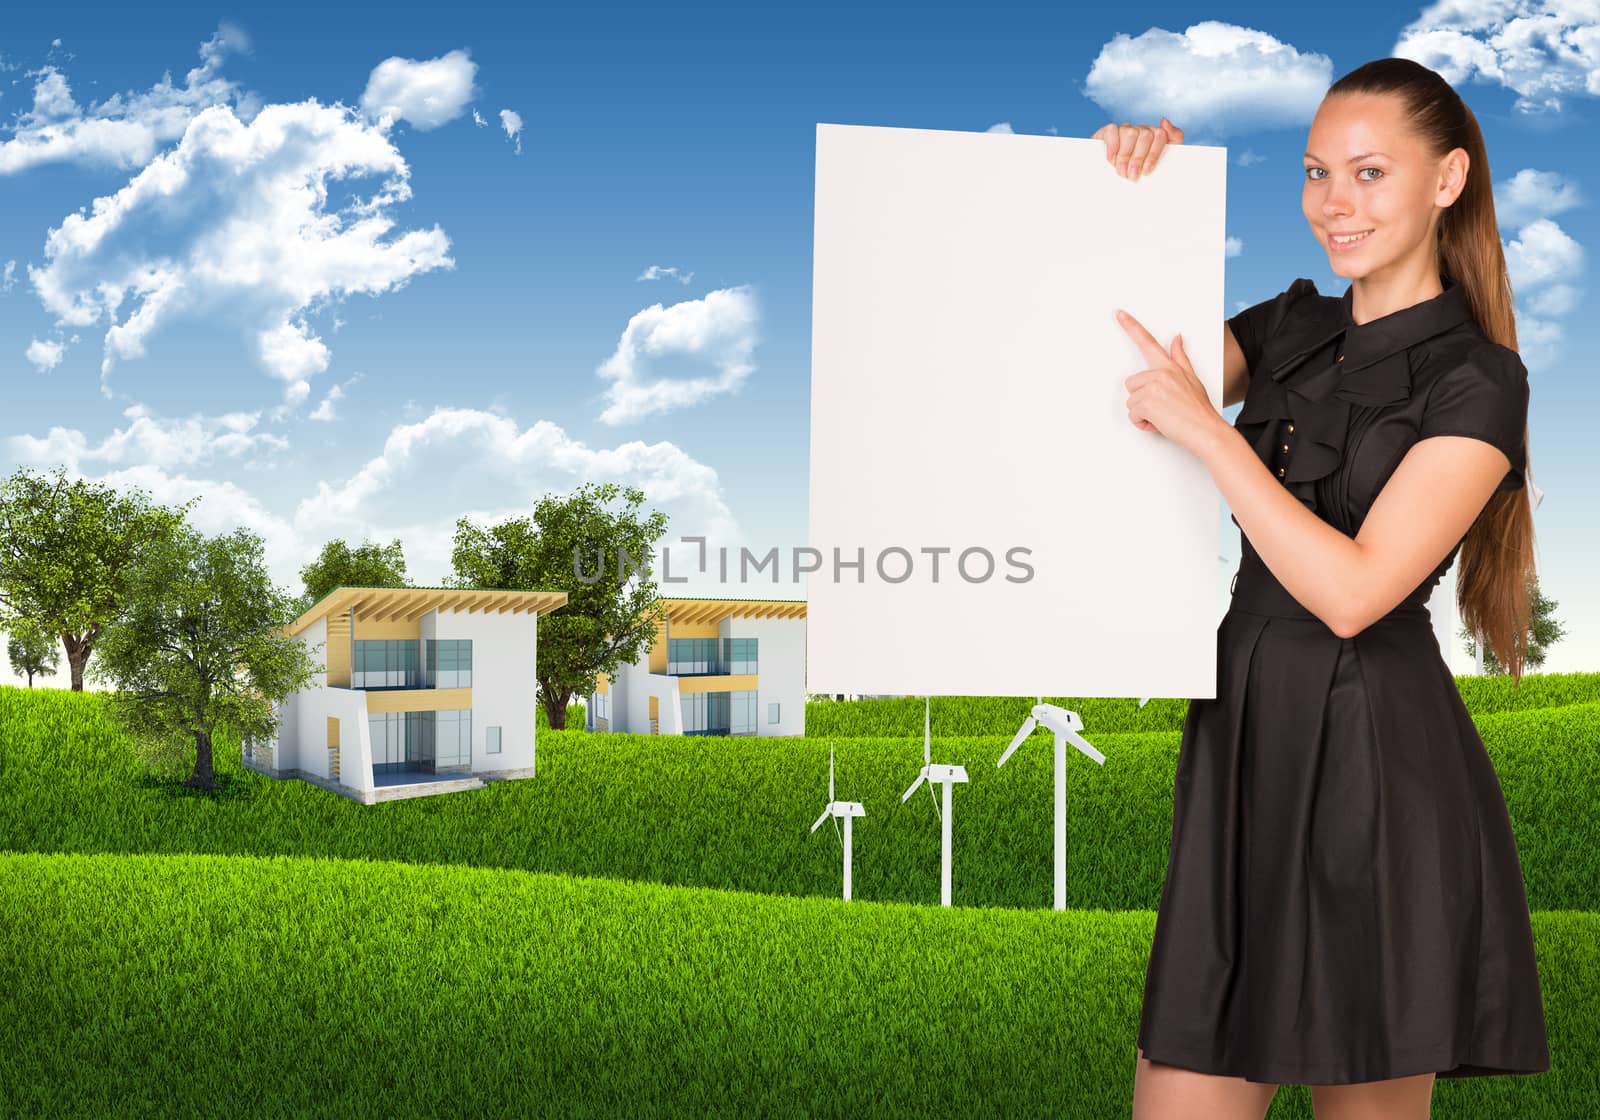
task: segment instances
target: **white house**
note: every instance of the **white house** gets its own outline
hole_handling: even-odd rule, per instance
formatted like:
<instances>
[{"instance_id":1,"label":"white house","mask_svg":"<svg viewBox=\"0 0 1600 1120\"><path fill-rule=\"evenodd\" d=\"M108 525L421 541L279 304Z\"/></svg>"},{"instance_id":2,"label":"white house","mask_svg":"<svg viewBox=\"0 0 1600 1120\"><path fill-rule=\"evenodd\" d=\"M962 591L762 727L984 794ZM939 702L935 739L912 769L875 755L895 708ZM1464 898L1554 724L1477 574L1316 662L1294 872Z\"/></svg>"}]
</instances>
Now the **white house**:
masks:
<instances>
[{"instance_id":1,"label":"white house","mask_svg":"<svg viewBox=\"0 0 1600 1120\"><path fill-rule=\"evenodd\" d=\"M537 617L567 603L565 591L341 587L329 593L287 628L324 667L310 686L277 705L279 729L275 741L244 744L245 765L273 777L296 777L365 803L482 787L484 780L534 777Z\"/></svg>"},{"instance_id":2,"label":"white house","mask_svg":"<svg viewBox=\"0 0 1600 1120\"><path fill-rule=\"evenodd\" d=\"M610 677L602 674L586 700L586 730L645 734L803 736L805 724L805 601L731 599L663 598L664 615L648 653Z\"/></svg>"}]
</instances>

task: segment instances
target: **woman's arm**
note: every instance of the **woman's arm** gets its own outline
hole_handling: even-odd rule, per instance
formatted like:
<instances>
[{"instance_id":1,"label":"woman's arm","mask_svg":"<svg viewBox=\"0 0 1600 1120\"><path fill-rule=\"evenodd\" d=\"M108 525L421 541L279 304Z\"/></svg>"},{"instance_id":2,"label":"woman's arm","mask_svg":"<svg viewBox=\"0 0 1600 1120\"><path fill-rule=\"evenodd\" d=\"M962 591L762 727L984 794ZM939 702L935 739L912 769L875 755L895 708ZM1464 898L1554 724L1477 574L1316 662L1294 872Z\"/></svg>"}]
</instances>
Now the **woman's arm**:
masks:
<instances>
[{"instance_id":1,"label":"woman's arm","mask_svg":"<svg viewBox=\"0 0 1600 1120\"><path fill-rule=\"evenodd\" d=\"M1245 396L1249 373L1245 357L1234 335L1230 324L1225 319L1224 326L1224 367L1223 408L1242 402Z\"/></svg>"},{"instance_id":2,"label":"woman's arm","mask_svg":"<svg viewBox=\"0 0 1600 1120\"><path fill-rule=\"evenodd\" d=\"M1385 615L1415 589L1465 535L1509 469L1506 453L1479 439L1443 436L1421 440L1408 452L1375 501L1354 540L1320 518L1274 477L1242 435L1233 427L1218 422L1202 457L1240 526L1267 567L1292 596L1342 638L1352 637Z\"/></svg>"}]
</instances>

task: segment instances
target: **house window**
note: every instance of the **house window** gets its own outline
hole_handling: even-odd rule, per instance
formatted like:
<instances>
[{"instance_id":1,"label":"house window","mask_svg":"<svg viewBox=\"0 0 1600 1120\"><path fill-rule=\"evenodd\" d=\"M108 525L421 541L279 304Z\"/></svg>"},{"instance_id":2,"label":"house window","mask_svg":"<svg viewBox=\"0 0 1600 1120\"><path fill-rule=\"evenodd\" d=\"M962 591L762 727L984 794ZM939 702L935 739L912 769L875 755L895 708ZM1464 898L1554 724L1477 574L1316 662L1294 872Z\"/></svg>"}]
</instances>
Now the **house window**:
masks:
<instances>
[{"instance_id":1,"label":"house window","mask_svg":"<svg viewBox=\"0 0 1600 1120\"><path fill-rule=\"evenodd\" d=\"M730 692L722 692L681 694L680 700L684 734L713 735L730 735Z\"/></svg>"},{"instance_id":2,"label":"house window","mask_svg":"<svg viewBox=\"0 0 1600 1120\"><path fill-rule=\"evenodd\" d=\"M610 704L609 693L595 693L590 695L590 725L594 726L594 720L602 719L609 720L610 716Z\"/></svg>"},{"instance_id":3,"label":"house window","mask_svg":"<svg viewBox=\"0 0 1600 1120\"><path fill-rule=\"evenodd\" d=\"M714 638L697 639L668 639L668 675L701 675L719 673L724 671L718 660L718 640Z\"/></svg>"},{"instance_id":4,"label":"house window","mask_svg":"<svg viewBox=\"0 0 1600 1120\"><path fill-rule=\"evenodd\" d=\"M487 726L486 731L486 754L501 754L501 734L502 728L498 726Z\"/></svg>"},{"instance_id":5,"label":"house window","mask_svg":"<svg viewBox=\"0 0 1600 1120\"><path fill-rule=\"evenodd\" d=\"M418 640L382 639L378 640L358 640L354 642L351 687L359 689L410 688L422 687L418 664Z\"/></svg>"},{"instance_id":6,"label":"house window","mask_svg":"<svg viewBox=\"0 0 1600 1120\"><path fill-rule=\"evenodd\" d=\"M471 709L442 710L435 713L435 748L438 766L468 766L471 761Z\"/></svg>"},{"instance_id":7,"label":"house window","mask_svg":"<svg viewBox=\"0 0 1600 1120\"><path fill-rule=\"evenodd\" d=\"M743 690L730 692L730 723L729 734L734 735L754 735L756 731L757 705L757 693L752 690Z\"/></svg>"},{"instance_id":8,"label":"house window","mask_svg":"<svg viewBox=\"0 0 1600 1120\"><path fill-rule=\"evenodd\" d=\"M471 687L472 639L440 639L428 643L426 674L431 688Z\"/></svg>"},{"instance_id":9,"label":"house window","mask_svg":"<svg viewBox=\"0 0 1600 1120\"><path fill-rule=\"evenodd\" d=\"M723 654L726 672L730 674L757 674L757 654L758 638L730 638L723 640Z\"/></svg>"},{"instance_id":10,"label":"house window","mask_svg":"<svg viewBox=\"0 0 1600 1120\"><path fill-rule=\"evenodd\" d=\"M779 710L780 712L780 704L776 702L772 702L768 704L769 712L769 724L778 724L780 721Z\"/></svg>"}]
</instances>

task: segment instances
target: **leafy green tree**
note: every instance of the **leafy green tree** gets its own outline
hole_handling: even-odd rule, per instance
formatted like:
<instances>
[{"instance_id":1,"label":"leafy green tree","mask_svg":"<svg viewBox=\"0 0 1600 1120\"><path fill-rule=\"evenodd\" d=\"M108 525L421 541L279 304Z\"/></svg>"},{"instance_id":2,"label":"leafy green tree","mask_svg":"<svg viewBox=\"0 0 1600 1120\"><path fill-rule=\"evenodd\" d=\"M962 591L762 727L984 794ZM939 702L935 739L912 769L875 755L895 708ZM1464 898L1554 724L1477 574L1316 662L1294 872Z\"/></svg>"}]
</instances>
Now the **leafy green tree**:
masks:
<instances>
[{"instance_id":1,"label":"leafy green tree","mask_svg":"<svg viewBox=\"0 0 1600 1120\"><path fill-rule=\"evenodd\" d=\"M7 637L7 656L14 670L20 671L26 675L29 689L33 687L33 676L56 673L59 663L59 650L55 641L49 636L30 627Z\"/></svg>"},{"instance_id":2,"label":"leafy green tree","mask_svg":"<svg viewBox=\"0 0 1600 1120\"><path fill-rule=\"evenodd\" d=\"M1566 632L1553 613L1559 602L1543 596L1536 579L1531 584L1532 602L1525 660L1527 670L1534 670L1543 665L1547 648L1561 639ZM1483 667L1485 676L1504 675L1507 671L1494 655L1492 649L1486 646L1483 651ZM1461 627L1458 636L1465 641L1468 655L1477 658L1478 646L1474 637L1465 627Z\"/></svg>"},{"instance_id":3,"label":"leafy green tree","mask_svg":"<svg viewBox=\"0 0 1600 1120\"><path fill-rule=\"evenodd\" d=\"M191 744L195 763L185 786L214 790L213 737L223 730L241 739L270 737L276 733L275 703L309 684L321 667L301 642L281 630L296 617L294 599L274 586L263 564L261 538L246 528L208 539L186 527L145 549L127 576L131 607L102 630L94 676L115 684L117 691L107 696L111 718L153 762L176 753L186 764Z\"/></svg>"},{"instance_id":4,"label":"leafy green tree","mask_svg":"<svg viewBox=\"0 0 1600 1120\"><path fill-rule=\"evenodd\" d=\"M608 483L583 485L566 498L547 495L536 504L533 514L481 529L465 517L457 522L452 559L455 574L448 586L519 590L566 590L567 605L539 619L537 646L538 699L552 729L563 729L571 697L590 693L599 673L614 673L622 662L635 662L652 644L660 615L658 591L648 577L656 542L666 532L667 516L657 510L641 521L637 511L645 496L639 488ZM607 508L621 492L626 504L620 511ZM618 554L628 558L627 571Z\"/></svg>"},{"instance_id":5,"label":"leafy green tree","mask_svg":"<svg viewBox=\"0 0 1600 1120\"><path fill-rule=\"evenodd\" d=\"M82 691L85 667L104 627L124 609L127 597L125 574L145 544L168 537L183 522L189 503L172 510L152 503L137 488L127 497L108 486L80 479L69 482L59 467L51 480L22 468L0 485L0 629L15 633L29 627L62 641L70 669L72 690Z\"/></svg>"},{"instance_id":6,"label":"leafy green tree","mask_svg":"<svg viewBox=\"0 0 1600 1120\"><path fill-rule=\"evenodd\" d=\"M342 538L325 544L318 558L299 572L306 588L299 604L301 614L338 587L345 586L402 588L409 586L401 541L397 539L382 547L369 539L353 551Z\"/></svg>"}]
</instances>

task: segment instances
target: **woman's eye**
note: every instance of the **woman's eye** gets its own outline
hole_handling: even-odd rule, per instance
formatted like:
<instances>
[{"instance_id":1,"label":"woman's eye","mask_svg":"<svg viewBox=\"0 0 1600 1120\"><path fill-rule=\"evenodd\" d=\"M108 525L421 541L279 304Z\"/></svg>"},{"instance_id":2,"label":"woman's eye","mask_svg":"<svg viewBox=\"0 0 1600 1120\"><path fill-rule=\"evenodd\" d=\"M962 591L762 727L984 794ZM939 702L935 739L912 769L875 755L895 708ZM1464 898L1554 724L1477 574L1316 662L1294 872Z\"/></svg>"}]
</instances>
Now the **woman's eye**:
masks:
<instances>
[{"instance_id":1,"label":"woman's eye","mask_svg":"<svg viewBox=\"0 0 1600 1120\"><path fill-rule=\"evenodd\" d=\"M1367 182L1375 182L1377 177L1383 176L1383 170L1375 167L1363 167L1358 173L1369 171L1378 172L1376 177L1360 180ZM1321 181L1317 173L1322 171L1322 168L1310 167L1305 170L1310 181Z\"/></svg>"}]
</instances>

